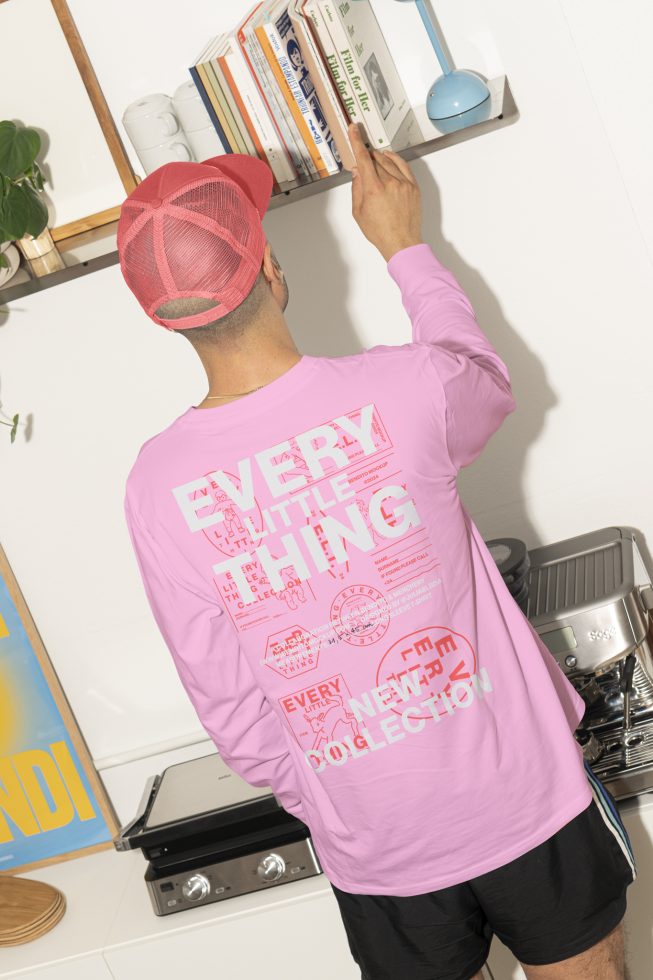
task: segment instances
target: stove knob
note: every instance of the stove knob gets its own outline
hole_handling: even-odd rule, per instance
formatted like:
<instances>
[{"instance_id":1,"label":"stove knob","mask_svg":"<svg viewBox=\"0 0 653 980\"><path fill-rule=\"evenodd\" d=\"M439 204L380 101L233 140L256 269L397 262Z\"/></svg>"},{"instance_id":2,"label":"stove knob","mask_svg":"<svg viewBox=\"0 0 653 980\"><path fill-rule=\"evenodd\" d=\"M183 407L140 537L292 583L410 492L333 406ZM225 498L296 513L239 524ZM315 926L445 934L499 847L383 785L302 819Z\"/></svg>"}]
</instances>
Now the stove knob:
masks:
<instances>
[{"instance_id":1,"label":"stove knob","mask_svg":"<svg viewBox=\"0 0 653 980\"><path fill-rule=\"evenodd\" d=\"M279 879L285 871L285 863L282 857L275 853L271 853L261 860L257 868L257 875L264 881L275 881Z\"/></svg>"},{"instance_id":2,"label":"stove knob","mask_svg":"<svg viewBox=\"0 0 653 980\"><path fill-rule=\"evenodd\" d=\"M201 874L194 874L186 880L182 887L182 892L185 898L191 901L198 901L206 897L210 891L210 885L206 877Z\"/></svg>"}]
</instances>

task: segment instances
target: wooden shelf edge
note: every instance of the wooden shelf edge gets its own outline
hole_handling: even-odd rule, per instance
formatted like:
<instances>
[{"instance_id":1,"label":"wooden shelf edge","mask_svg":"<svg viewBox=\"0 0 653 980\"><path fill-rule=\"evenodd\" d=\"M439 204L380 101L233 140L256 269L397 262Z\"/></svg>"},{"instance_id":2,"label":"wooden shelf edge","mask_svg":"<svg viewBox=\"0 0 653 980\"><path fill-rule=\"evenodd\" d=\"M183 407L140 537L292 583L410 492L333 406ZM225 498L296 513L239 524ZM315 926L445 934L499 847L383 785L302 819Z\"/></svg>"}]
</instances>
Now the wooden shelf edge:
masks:
<instances>
[{"instance_id":1,"label":"wooden shelf edge","mask_svg":"<svg viewBox=\"0 0 653 980\"><path fill-rule=\"evenodd\" d=\"M97 240L100 235L107 238L108 248L106 252L83 261L73 262L64 269L12 285L11 279L5 287L0 287L0 312L9 302L119 263L115 244L116 220L98 229L89 230L57 240L57 246L65 260L66 254ZM490 117L486 121L472 125L450 134L437 134L421 143L397 151L408 161L504 127L517 121L519 114L507 77L503 75L487 81L491 92L492 104ZM308 183L292 186L272 196L269 210L286 205L351 181L351 172L343 170L339 173Z\"/></svg>"}]
</instances>

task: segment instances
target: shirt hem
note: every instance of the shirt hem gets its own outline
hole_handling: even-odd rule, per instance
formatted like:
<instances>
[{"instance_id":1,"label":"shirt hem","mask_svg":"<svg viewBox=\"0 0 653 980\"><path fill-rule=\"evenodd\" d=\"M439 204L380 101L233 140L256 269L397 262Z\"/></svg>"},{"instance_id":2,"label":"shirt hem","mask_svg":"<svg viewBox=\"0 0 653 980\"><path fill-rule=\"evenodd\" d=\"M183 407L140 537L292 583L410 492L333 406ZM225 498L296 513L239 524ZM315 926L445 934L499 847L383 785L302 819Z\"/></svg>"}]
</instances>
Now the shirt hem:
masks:
<instances>
[{"instance_id":1,"label":"shirt hem","mask_svg":"<svg viewBox=\"0 0 653 980\"><path fill-rule=\"evenodd\" d=\"M407 897L441 889L465 882L480 875L496 869L543 843L589 806L592 801L592 794L588 783L581 795L574 798L573 802L563 810L557 812L555 818L540 828L537 833L523 842L466 870L462 878L433 878L415 883L407 887L394 888L390 887L380 888L374 885L356 884L346 881L330 871L325 861L319 858L327 879L342 891L358 894L362 894Z\"/></svg>"}]
</instances>

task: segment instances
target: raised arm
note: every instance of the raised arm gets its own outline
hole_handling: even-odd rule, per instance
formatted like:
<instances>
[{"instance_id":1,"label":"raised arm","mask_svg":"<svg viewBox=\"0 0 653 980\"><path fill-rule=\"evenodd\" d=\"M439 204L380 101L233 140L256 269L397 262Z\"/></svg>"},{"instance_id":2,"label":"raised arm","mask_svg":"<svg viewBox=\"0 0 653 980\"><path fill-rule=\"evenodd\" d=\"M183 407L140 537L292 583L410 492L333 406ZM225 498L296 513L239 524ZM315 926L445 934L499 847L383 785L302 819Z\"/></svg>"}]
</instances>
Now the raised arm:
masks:
<instances>
[{"instance_id":1,"label":"raised arm","mask_svg":"<svg viewBox=\"0 0 653 980\"><path fill-rule=\"evenodd\" d=\"M349 128L350 142L356 158L352 186L352 213L364 235L384 255L389 273L400 288L403 304L411 321L414 342L428 346L434 386L437 390L444 418L449 455L455 471L473 462L502 422L516 407L507 367L478 324L473 307L452 272L439 261L421 235L421 197L418 184L407 162L394 151L367 151L356 124Z\"/></svg>"}]
</instances>

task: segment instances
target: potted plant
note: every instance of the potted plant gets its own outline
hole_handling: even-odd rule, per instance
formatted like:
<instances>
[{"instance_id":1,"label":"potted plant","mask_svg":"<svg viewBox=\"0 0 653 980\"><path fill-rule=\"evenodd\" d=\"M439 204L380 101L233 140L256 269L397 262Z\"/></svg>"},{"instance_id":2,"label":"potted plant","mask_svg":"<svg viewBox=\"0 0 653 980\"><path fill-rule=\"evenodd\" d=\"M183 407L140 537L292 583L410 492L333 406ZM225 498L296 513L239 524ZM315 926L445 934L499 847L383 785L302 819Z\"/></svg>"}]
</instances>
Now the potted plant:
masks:
<instances>
[{"instance_id":1,"label":"potted plant","mask_svg":"<svg viewBox=\"0 0 653 980\"><path fill-rule=\"evenodd\" d=\"M0 268L7 268L9 264L4 254L7 242L15 241L27 257L41 255L55 246L47 229L49 215L47 207L40 193L44 185L44 176L36 160L41 147L41 139L37 131L31 128L16 124L9 120L2 120L0 124Z\"/></svg>"}]
</instances>

